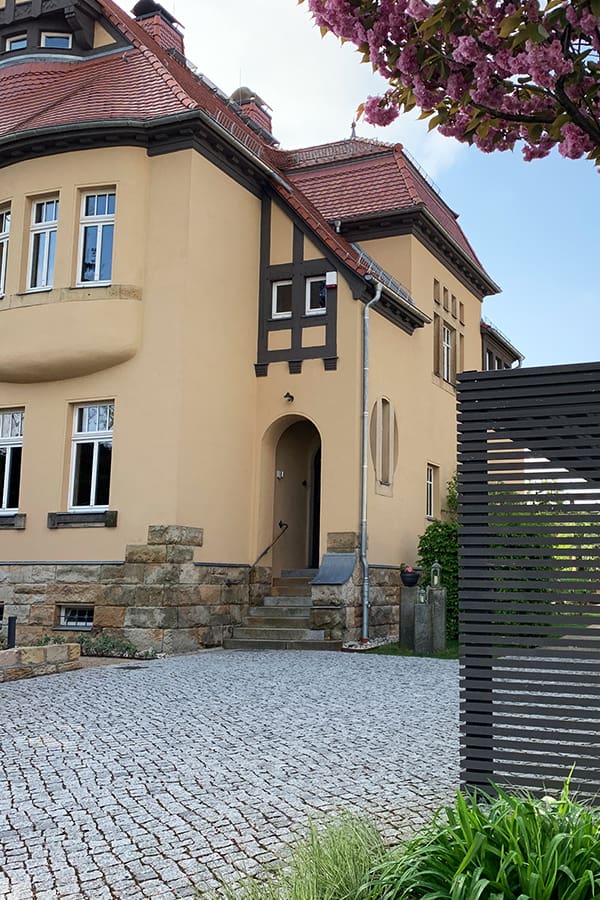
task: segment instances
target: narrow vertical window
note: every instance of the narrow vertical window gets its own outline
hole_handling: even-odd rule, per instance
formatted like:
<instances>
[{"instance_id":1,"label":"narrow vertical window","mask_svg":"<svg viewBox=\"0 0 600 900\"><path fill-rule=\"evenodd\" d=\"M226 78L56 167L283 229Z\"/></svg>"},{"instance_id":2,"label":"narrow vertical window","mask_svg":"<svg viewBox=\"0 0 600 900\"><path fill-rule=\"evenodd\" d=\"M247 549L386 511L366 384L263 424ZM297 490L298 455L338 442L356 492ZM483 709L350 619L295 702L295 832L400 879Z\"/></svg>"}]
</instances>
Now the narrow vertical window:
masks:
<instances>
[{"instance_id":1,"label":"narrow vertical window","mask_svg":"<svg viewBox=\"0 0 600 900\"><path fill-rule=\"evenodd\" d=\"M59 209L59 201L58 197L34 202L32 213L30 256L28 290L41 290L51 288L53 284L56 247L56 239Z\"/></svg>"},{"instance_id":2,"label":"narrow vertical window","mask_svg":"<svg viewBox=\"0 0 600 900\"><path fill-rule=\"evenodd\" d=\"M457 299L455 295L451 293L451 313L453 317L457 317Z\"/></svg>"},{"instance_id":3,"label":"narrow vertical window","mask_svg":"<svg viewBox=\"0 0 600 900\"><path fill-rule=\"evenodd\" d=\"M4 295L6 282L6 272L10 226L10 208L0 209L0 296Z\"/></svg>"},{"instance_id":4,"label":"narrow vertical window","mask_svg":"<svg viewBox=\"0 0 600 900\"><path fill-rule=\"evenodd\" d=\"M375 473L375 489L377 493L392 496L392 490L397 450L397 434L396 419L393 406L387 398L379 398L373 408L371 424L371 449Z\"/></svg>"},{"instance_id":5,"label":"narrow vertical window","mask_svg":"<svg viewBox=\"0 0 600 900\"><path fill-rule=\"evenodd\" d=\"M492 351L486 349L485 365L485 369L489 371L494 369L494 355Z\"/></svg>"},{"instance_id":6,"label":"narrow vertical window","mask_svg":"<svg viewBox=\"0 0 600 900\"><path fill-rule=\"evenodd\" d=\"M453 334L451 329L447 326L443 324L442 329L442 378L449 383L453 380Z\"/></svg>"},{"instance_id":7,"label":"narrow vertical window","mask_svg":"<svg viewBox=\"0 0 600 900\"><path fill-rule=\"evenodd\" d=\"M82 202L82 211L80 231L79 270L78 284L110 284L112 276L112 267L116 202L116 192L84 194Z\"/></svg>"},{"instance_id":8,"label":"narrow vertical window","mask_svg":"<svg viewBox=\"0 0 600 900\"><path fill-rule=\"evenodd\" d=\"M436 474L435 467L431 465L427 465L426 474L426 518L434 518L435 508L435 478Z\"/></svg>"},{"instance_id":9,"label":"narrow vertical window","mask_svg":"<svg viewBox=\"0 0 600 900\"><path fill-rule=\"evenodd\" d=\"M441 354L440 350L441 338L441 322L440 317L436 314L434 314L433 327L433 368L434 374L439 376L441 371Z\"/></svg>"},{"instance_id":10,"label":"narrow vertical window","mask_svg":"<svg viewBox=\"0 0 600 900\"><path fill-rule=\"evenodd\" d=\"M433 298L435 303L440 304L440 282L436 279L434 279L433 286Z\"/></svg>"},{"instance_id":11,"label":"narrow vertical window","mask_svg":"<svg viewBox=\"0 0 600 900\"><path fill-rule=\"evenodd\" d=\"M392 435L391 414L391 408L389 400L383 398L381 401L381 441L380 464L380 480L382 484L387 485L391 484L392 458L393 449L391 439Z\"/></svg>"},{"instance_id":12,"label":"narrow vertical window","mask_svg":"<svg viewBox=\"0 0 600 900\"><path fill-rule=\"evenodd\" d=\"M459 301L459 321L462 325L463 324L465 323L464 316L464 303L461 301Z\"/></svg>"},{"instance_id":13,"label":"narrow vertical window","mask_svg":"<svg viewBox=\"0 0 600 900\"><path fill-rule=\"evenodd\" d=\"M0 413L0 481L1 499L0 512L13 512L19 509L19 502L24 414L24 410L5 410Z\"/></svg>"},{"instance_id":14,"label":"narrow vertical window","mask_svg":"<svg viewBox=\"0 0 600 900\"><path fill-rule=\"evenodd\" d=\"M75 408L74 413L71 471L70 510L87 509L106 509L109 503L112 453L112 436L114 417L114 402L79 406Z\"/></svg>"},{"instance_id":15,"label":"narrow vertical window","mask_svg":"<svg viewBox=\"0 0 600 900\"><path fill-rule=\"evenodd\" d=\"M449 292L448 290L445 286L443 289L443 306L444 310L448 311L449 309Z\"/></svg>"}]
</instances>

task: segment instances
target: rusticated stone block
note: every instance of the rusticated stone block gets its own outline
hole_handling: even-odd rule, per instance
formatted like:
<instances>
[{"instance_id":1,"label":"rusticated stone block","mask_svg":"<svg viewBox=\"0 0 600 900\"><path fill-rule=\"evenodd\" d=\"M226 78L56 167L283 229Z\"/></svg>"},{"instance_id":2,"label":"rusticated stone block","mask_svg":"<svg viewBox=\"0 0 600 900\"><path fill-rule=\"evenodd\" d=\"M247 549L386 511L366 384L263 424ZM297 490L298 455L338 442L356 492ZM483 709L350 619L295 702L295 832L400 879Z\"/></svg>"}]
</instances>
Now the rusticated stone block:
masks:
<instances>
[{"instance_id":1,"label":"rusticated stone block","mask_svg":"<svg viewBox=\"0 0 600 900\"><path fill-rule=\"evenodd\" d=\"M165 593L167 588L161 586L144 584L134 588L134 601L129 604L130 606L141 607L160 607L165 605Z\"/></svg>"},{"instance_id":2,"label":"rusticated stone block","mask_svg":"<svg viewBox=\"0 0 600 900\"><path fill-rule=\"evenodd\" d=\"M25 665L38 665L44 663L46 656L45 651L46 647L23 647L19 649L20 655L20 662Z\"/></svg>"},{"instance_id":3,"label":"rusticated stone block","mask_svg":"<svg viewBox=\"0 0 600 900\"><path fill-rule=\"evenodd\" d=\"M146 605L137 602L137 592L140 588L136 585L124 584L119 584L115 585L107 585L104 589L103 603L109 606L121 606Z\"/></svg>"},{"instance_id":4,"label":"rusticated stone block","mask_svg":"<svg viewBox=\"0 0 600 900\"><path fill-rule=\"evenodd\" d=\"M59 604L75 603L89 605L94 605L102 601L106 592L102 585L94 584L87 584L55 583L48 585L46 592L46 598L49 602L53 602Z\"/></svg>"},{"instance_id":5,"label":"rusticated stone block","mask_svg":"<svg viewBox=\"0 0 600 900\"><path fill-rule=\"evenodd\" d=\"M125 624L125 628L151 629L175 628L177 625L177 610L172 608L159 608L151 607L149 608L137 607L126 609Z\"/></svg>"},{"instance_id":6,"label":"rusticated stone block","mask_svg":"<svg viewBox=\"0 0 600 900\"><path fill-rule=\"evenodd\" d=\"M157 652L163 652L163 639L164 633L163 629L138 628L134 627L126 627L118 635L118 637L131 642L142 652L150 650Z\"/></svg>"},{"instance_id":7,"label":"rusticated stone block","mask_svg":"<svg viewBox=\"0 0 600 900\"><path fill-rule=\"evenodd\" d=\"M340 552L353 552L359 545L359 535L355 532L329 532L327 535L327 552L333 553Z\"/></svg>"},{"instance_id":8,"label":"rusticated stone block","mask_svg":"<svg viewBox=\"0 0 600 900\"><path fill-rule=\"evenodd\" d=\"M198 633L199 629L193 627L189 628L179 628L171 630L165 630L163 641L163 652L171 654L180 653L192 652L198 649L201 645L198 638Z\"/></svg>"},{"instance_id":9,"label":"rusticated stone block","mask_svg":"<svg viewBox=\"0 0 600 900\"><path fill-rule=\"evenodd\" d=\"M5 670L5 678L6 682L32 677L33 673L33 667L29 666L21 666Z\"/></svg>"},{"instance_id":10,"label":"rusticated stone block","mask_svg":"<svg viewBox=\"0 0 600 900\"><path fill-rule=\"evenodd\" d=\"M182 563L179 568L179 582L182 584L198 584L201 579L200 572L201 574L201 569L193 563Z\"/></svg>"},{"instance_id":11,"label":"rusticated stone block","mask_svg":"<svg viewBox=\"0 0 600 900\"><path fill-rule=\"evenodd\" d=\"M200 594L198 585L177 585L164 588L164 605L172 607L190 605L195 605L200 603Z\"/></svg>"},{"instance_id":12,"label":"rusticated stone block","mask_svg":"<svg viewBox=\"0 0 600 900\"><path fill-rule=\"evenodd\" d=\"M31 581L35 583L49 583L56 580L56 565L36 565L32 567Z\"/></svg>"},{"instance_id":13,"label":"rusticated stone block","mask_svg":"<svg viewBox=\"0 0 600 900\"><path fill-rule=\"evenodd\" d=\"M145 584L159 585L176 584L179 580L179 565L166 564L148 565L145 568L143 580Z\"/></svg>"},{"instance_id":14,"label":"rusticated stone block","mask_svg":"<svg viewBox=\"0 0 600 900\"><path fill-rule=\"evenodd\" d=\"M94 613L94 628L117 627L123 627L125 623L126 613L128 608L124 606L104 606L95 608Z\"/></svg>"},{"instance_id":15,"label":"rusticated stone block","mask_svg":"<svg viewBox=\"0 0 600 900\"><path fill-rule=\"evenodd\" d=\"M212 619L210 611L205 606L182 606L177 609L177 624L179 628L194 628L200 626L207 626Z\"/></svg>"},{"instance_id":16,"label":"rusticated stone block","mask_svg":"<svg viewBox=\"0 0 600 900\"><path fill-rule=\"evenodd\" d=\"M57 565L56 576L56 582L77 583L97 583L99 580L101 567L96 564L80 564L75 565Z\"/></svg>"},{"instance_id":17,"label":"rusticated stone block","mask_svg":"<svg viewBox=\"0 0 600 900\"><path fill-rule=\"evenodd\" d=\"M43 587L39 584L16 584L14 587L14 596L22 596L26 597L29 596L33 597L43 595ZM32 598L31 602L35 602Z\"/></svg>"},{"instance_id":18,"label":"rusticated stone block","mask_svg":"<svg viewBox=\"0 0 600 900\"><path fill-rule=\"evenodd\" d=\"M16 649L9 649L0 651L0 667L6 667L16 666L20 660L19 653L21 652Z\"/></svg>"},{"instance_id":19,"label":"rusticated stone block","mask_svg":"<svg viewBox=\"0 0 600 900\"><path fill-rule=\"evenodd\" d=\"M68 657L69 661L79 661L81 653L81 648L79 644L74 643L68 643L67 648Z\"/></svg>"},{"instance_id":20,"label":"rusticated stone block","mask_svg":"<svg viewBox=\"0 0 600 900\"><path fill-rule=\"evenodd\" d=\"M194 556L194 547L175 544L166 546L166 560L168 563L179 564L191 562Z\"/></svg>"},{"instance_id":21,"label":"rusticated stone block","mask_svg":"<svg viewBox=\"0 0 600 900\"><path fill-rule=\"evenodd\" d=\"M57 664L56 668L58 672L64 672L74 670L80 667L80 663L79 659L74 660Z\"/></svg>"},{"instance_id":22,"label":"rusticated stone block","mask_svg":"<svg viewBox=\"0 0 600 900\"><path fill-rule=\"evenodd\" d=\"M142 583L144 579L144 564L124 563L122 564L106 565L100 567L100 580L103 582L129 584Z\"/></svg>"},{"instance_id":23,"label":"rusticated stone block","mask_svg":"<svg viewBox=\"0 0 600 900\"><path fill-rule=\"evenodd\" d=\"M68 644L50 644L45 648L46 652L46 660L50 663L64 662L68 660Z\"/></svg>"},{"instance_id":24,"label":"rusticated stone block","mask_svg":"<svg viewBox=\"0 0 600 900\"><path fill-rule=\"evenodd\" d=\"M203 544L203 529L189 526L173 525L160 525L156 526L150 526L148 530L148 544L176 544L201 547Z\"/></svg>"},{"instance_id":25,"label":"rusticated stone block","mask_svg":"<svg viewBox=\"0 0 600 900\"><path fill-rule=\"evenodd\" d=\"M39 602L32 605L30 609L29 618L29 624L50 627L54 626L55 609L55 605L52 603Z\"/></svg>"},{"instance_id":26,"label":"rusticated stone block","mask_svg":"<svg viewBox=\"0 0 600 900\"><path fill-rule=\"evenodd\" d=\"M167 548L163 545L126 545L125 559L127 563L163 563L167 561Z\"/></svg>"},{"instance_id":27,"label":"rusticated stone block","mask_svg":"<svg viewBox=\"0 0 600 900\"><path fill-rule=\"evenodd\" d=\"M222 586L205 584L199 586L199 593L201 602L205 605L211 606L220 604L223 592Z\"/></svg>"},{"instance_id":28,"label":"rusticated stone block","mask_svg":"<svg viewBox=\"0 0 600 900\"><path fill-rule=\"evenodd\" d=\"M9 582L15 584L30 583L32 580L32 565L16 565L14 566L7 567L8 579Z\"/></svg>"}]
</instances>

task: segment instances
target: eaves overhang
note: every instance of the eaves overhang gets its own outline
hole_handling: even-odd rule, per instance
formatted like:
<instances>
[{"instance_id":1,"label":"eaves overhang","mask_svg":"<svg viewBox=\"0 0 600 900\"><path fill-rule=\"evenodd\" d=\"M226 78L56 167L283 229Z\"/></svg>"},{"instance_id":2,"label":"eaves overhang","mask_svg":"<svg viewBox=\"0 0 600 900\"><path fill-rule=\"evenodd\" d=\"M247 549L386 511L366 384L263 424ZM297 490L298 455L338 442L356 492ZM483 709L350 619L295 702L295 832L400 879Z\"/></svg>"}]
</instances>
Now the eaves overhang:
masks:
<instances>
[{"instance_id":1,"label":"eaves overhang","mask_svg":"<svg viewBox=\"0 0 600 900\"><path fill-rule=\"evenodd\" d=\"M460 281L480 299L486 296L500 293L501 289L477 263L440 224L423 203L418 203L406 208L356 215L339 219L341 232L349 241L362 241L385 237L409 234L413 234L442 262L453 272Z\"/></svg>"}]
</instances>

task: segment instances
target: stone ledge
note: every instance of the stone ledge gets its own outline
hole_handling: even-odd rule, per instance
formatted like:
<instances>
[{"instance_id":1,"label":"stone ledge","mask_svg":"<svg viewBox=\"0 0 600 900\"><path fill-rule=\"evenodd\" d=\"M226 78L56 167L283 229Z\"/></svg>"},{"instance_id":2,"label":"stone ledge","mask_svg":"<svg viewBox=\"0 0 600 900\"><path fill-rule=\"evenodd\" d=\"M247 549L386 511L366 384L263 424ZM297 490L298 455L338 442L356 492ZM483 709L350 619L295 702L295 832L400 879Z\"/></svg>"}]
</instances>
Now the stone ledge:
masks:
<instances>
[{"instance_id":1,"label":"stone ledge","mask_svg":"<svg viewBox=\"0 0 600 900\"><path fill-rule=\"evenodd\" d=\"M55 674L79 667L80 651L80 644L73 643L71 644L52 644L35 647L21 647L0 651L0 682L10 681L42 675Z\"/></svg>"}]
</instances>

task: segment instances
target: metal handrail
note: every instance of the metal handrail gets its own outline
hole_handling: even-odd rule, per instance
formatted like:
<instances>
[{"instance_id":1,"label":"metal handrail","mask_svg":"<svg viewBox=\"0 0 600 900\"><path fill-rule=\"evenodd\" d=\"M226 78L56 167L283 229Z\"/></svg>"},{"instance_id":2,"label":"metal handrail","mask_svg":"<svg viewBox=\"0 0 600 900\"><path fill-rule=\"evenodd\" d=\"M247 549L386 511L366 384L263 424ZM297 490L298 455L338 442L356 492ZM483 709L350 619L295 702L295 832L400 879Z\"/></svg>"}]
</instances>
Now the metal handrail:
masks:
<instances>
[{"instance_id":1,"label":"metal handrail","mask_svg":"<svg viewBox=\"0 0 600 900\"><path fill-rule=\"evenodd\" d=\"M268 546L257 558L251 566L249 571L251 571L256 567L258 563L273 547L279 540L287 530L289 527L289 525L281 520L280 519L278 526L281 530L279 534L276 537Z\"/></svg>"},{"instance_id":2,"label":"metal handrail","mask_svg":"<svg viewBox=\"0 0 600 900\"><path fill-rule=\"evenodd\" d=\"M249 576L257 565L260 560L266 555L279 540L288 529L289 525L281 520L280 519L278 526L281 530L279 534L275 538L256 559L249 568ZM227 579L224 584L228 587L244 584L246 581L231 581Z\"/></svg>"}]
</instances>

